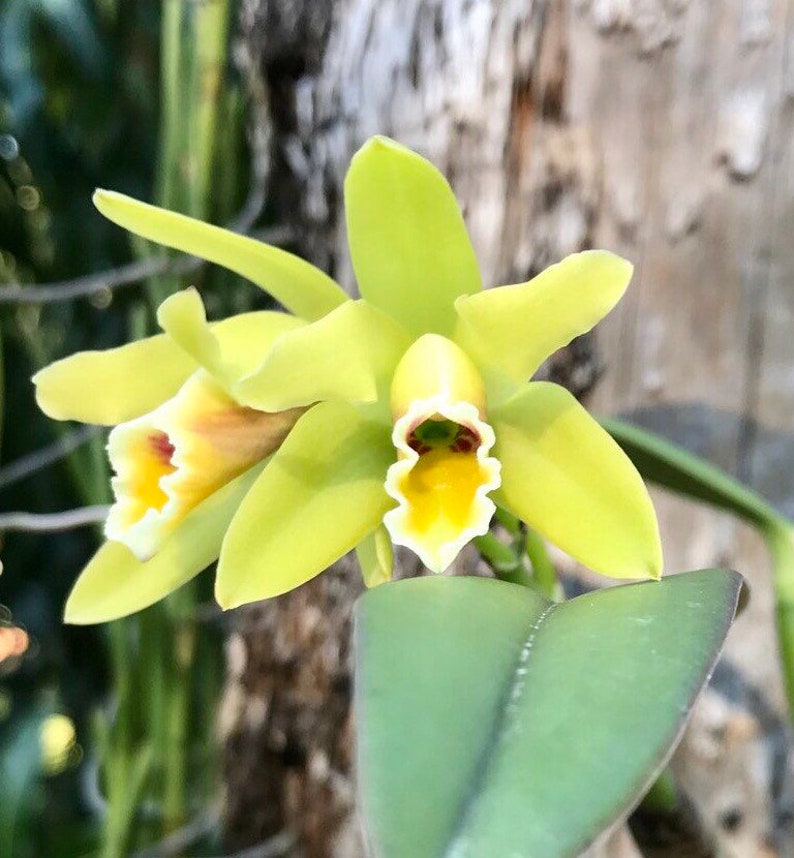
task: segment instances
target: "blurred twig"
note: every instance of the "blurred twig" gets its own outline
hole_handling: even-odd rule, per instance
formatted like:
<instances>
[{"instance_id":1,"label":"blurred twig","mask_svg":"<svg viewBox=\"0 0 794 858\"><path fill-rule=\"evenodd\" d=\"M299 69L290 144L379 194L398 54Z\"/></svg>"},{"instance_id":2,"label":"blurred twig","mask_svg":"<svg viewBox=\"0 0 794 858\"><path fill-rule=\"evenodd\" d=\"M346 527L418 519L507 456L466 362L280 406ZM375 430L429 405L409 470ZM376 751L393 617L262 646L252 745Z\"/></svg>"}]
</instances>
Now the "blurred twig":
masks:
<instances>
[{"instance_id":1,"label":"blurred twig","mask_svg":"<svg viewBox=\"0 0 794 858\"><path fill-rule=\"evenodd\" d=\"M19 458L0 469L0 489L22 480L61 460L100 432L100 428L93 426L85 426L40 449Z\"/></svg>"},{"instance_id":2,"label":"blurred twig","mask_svg":"<svg viewBox=\"0 0 794 858\"><path fill-rule=\"evenodd\" d=\"M267 840L238 852L229 855L221 856L221 858L285 858L285 856L292 854L292 850L296 843L296 835L290 831L284 831Z\"/></svg>"},{"instance_id":3,"label":"blurred twig","mask_svg":"<svg viewBox=\"0 0 794 858\"><path fill-rule=\"evenodd\" d=\"M208 810L204 809L187 824L156 843L135 852L130 858L168 858L183 855L188 847L210 834L215 830L220 821L220 810L216 806Z\"/></svg>"},{"instance_id":4,"label":"blurred twig","mask_svg":"<svg viewBox=\"0 0 794 858\"><path fill-rule=\"evenodd\" d=\"M104 521L107 516L109 509L109 505L93 505L56 513L43 514L18 511L0 514L0 532L10 530L34 532L56 532L94 524Z\"/></svg>"},{"instance_id":5,"label":"blurred twig","mask_svg":"<svg viewBox=\"0 0 794 858\"><path fill-rule=\"evenodd\" d=\"M176 257L160 256L147 258L101 272L68 280L37 285L10 284L0 288L0 304L47 304L89 297L108 290L113 290L138 283L149 277L168 274L183 275L193 272L206 264L205 260L195 257L181 255ZM253 190L241 212L228 227L235 232L246 233L250 230L261 212L264 202L264 189L259 186ZM257 237L271 244L280 245L288 243L293 233L287 228L280 225L257 233Z\"/></svg>"}]
</instances>

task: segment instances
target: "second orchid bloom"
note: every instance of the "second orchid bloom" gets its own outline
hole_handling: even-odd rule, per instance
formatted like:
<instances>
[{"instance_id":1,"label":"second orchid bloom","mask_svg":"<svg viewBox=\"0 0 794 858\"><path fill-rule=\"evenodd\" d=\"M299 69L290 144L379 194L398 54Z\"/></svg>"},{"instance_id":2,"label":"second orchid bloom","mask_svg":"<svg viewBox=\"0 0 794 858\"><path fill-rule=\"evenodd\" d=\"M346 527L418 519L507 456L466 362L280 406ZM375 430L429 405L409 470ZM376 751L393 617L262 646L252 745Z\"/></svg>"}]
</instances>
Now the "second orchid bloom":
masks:
<instances>
[{"instance_id":1,"label":"second orchid bloom","mask_svg":"<svg viewBox=\"0 0 794 858\"><path fill-rule=\"evenodd\" d=\"M619 300L631 277L632 265L608 252L590 251L570 256L526 283L485 290L454 194L432 164L391 140L371 138L353 159L344 187L348 237L361 300L352 300L322 272L289 253L111 192L99 191L94 199L102 214L138 235L219 263L261 285L295 314L259 311L208 324L199 294L190 289L168 298L157 315L165 334L105 352L83 352L45 368L35 378L39 404L51 417L114 425L109 442L115 500L105 529L108 540L81 574L67 603L66 620L79 623L104 621L139 610L164 596L219 557L216 597L224 608L281 594L305 582L356 547L369 584L390 578L391 542L410 547L433 571L443 571L472 537L485 533L498 504L598 573L620 578L660 577L661 553L655 514L641 478L621 450L565 389L551 383L527 381L550 354L593 327Z\"/></svg>"}]
</instances>

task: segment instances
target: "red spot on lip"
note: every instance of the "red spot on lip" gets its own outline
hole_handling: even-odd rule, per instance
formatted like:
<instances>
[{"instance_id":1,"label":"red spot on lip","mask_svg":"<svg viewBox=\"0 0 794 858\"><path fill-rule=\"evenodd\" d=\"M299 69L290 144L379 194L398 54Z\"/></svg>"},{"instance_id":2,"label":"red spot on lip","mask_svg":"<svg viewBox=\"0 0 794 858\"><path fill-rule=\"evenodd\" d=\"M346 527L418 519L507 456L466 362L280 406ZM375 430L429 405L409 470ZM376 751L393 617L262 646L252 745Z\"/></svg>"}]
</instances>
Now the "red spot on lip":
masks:
<instances>
[{"instance_id":1,"label":"red spot on lip","mask_svg":"<svg viewBox=\"0 0 794 858\"><path fill-rule=\"evenodd\" d=\"M478 433L468 426L458 425L455 439L448 447L453 453L464 453L468 454L476 451L482 441ZM408 446L418 453L420 456L430 452L434 447L418 439L412 431L407 440Z\"/></svg>"},{"instance_id":2,"label":"red spot on lip","mask_svg":"<svg viewBox=\"0 0 794 858\"><path fill-rule=\"evenodd\" d=\"M171 464L171 459L175 451L175 446L171 443L167 434L163 432L159 432L150 434L149 439L150 448L155 455L165 464Z\"/></svg>"}]
</instances>

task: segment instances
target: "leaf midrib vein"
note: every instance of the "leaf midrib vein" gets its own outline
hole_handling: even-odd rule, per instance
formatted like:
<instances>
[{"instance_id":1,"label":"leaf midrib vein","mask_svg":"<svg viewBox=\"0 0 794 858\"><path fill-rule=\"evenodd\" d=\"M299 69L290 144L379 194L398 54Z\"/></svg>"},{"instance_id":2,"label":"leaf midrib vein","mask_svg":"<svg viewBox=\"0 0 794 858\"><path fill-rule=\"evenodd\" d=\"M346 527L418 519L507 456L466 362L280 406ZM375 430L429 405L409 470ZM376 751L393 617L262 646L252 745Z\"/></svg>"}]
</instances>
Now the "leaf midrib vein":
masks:
<instances>
[{"instance_id":1,"label":"leaf midrib vein","mask_svg":"<svg viewBox=\"0 0 794 858\"><path fill-rule=\"evenodd\" d=\"M477 764L468 793L460 805L460 809L441 858L465 858L465 853L461 850L465 845L459 841L465 831L483 785L487 781L488 773L497 750L500 739L510 727L510 723L524 692L530 657L534 651L536 639L542 627L559 603L550 603L532 624L519 653L516 665L510 675L510 680L506 685L497 714Z\"/></svg>"}]
</instances>

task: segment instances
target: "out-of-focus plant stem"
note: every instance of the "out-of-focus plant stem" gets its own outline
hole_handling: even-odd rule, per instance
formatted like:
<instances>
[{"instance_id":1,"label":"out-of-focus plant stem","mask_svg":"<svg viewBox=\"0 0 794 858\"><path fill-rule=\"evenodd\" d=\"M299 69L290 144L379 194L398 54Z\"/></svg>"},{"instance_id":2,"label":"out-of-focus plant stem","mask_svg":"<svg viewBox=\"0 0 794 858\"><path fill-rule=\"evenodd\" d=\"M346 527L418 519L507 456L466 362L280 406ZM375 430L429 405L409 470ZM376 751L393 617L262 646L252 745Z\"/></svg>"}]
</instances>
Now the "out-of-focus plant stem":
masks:
<instances>
[{"instance_id":1,"label":"out-of-focus plant stem","mask_svg":"<svg viewBox=\"0 0 794 858\"><path fill-rule=\"evenodd\" d=\"M780 518L768 522L763 530L768 548L773 560L773 577L778 639L786 693L790 713L794 713L794 531L789 522Z\"/></svg>"},{"instance_id":2,"label":"out-of-focus plant stem","mask_svg":"<svg viewBox=\"0 0 794 858\"><path fill-rule=\"evenodd\" d=\"M686 450L639 427L614 419L601 421L632 460L643 477L678 493L733 513L757 528L764 538L771 555L773 582L776 604L777 634L790 718L794 715L794 552L792 524L775 510L764 498L717 467L693 455Z\"/></svg>"},{"instance_id":3,"label":"out-of-focus plant stem","mask_svg":"<svg viewBox=\"0 0 794 858\"><path fill-rule=\"evenodd\" d=\"M161 107L160 148L155 203L207 221L212 219L213 163L217 153L218 114L224 89L229 13L229 0L211 0L199 4L180 0L171 0L163 5L161 45ZM200 676L205 683L212 674L212 652L198 646L195 618L197 587L192 581L164 601L143 613L139 618L142 646L139 662L141 689L145 698L142 732L151 737L153 753L152 776L146 793L160 809L163 835L181 826L188 816L191 792L201 793L203 785L188 773L188 746L197 729L206 728L206 746L211 740L211 720L195 716L196 676ZM148 320L153 320L160 301L184 285L177 276L151 277L148 286ZM138 255L166 252L139 241L134 246ZM135 332L141 335L154 332L151 328ZM226 161L230 153L221 152ZM208 663L197 665L199 658Z\"/></svg>"}]
</instances>

